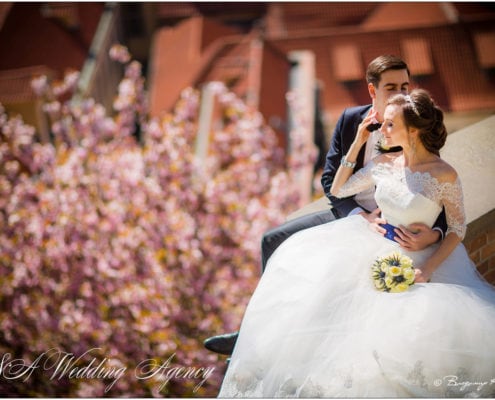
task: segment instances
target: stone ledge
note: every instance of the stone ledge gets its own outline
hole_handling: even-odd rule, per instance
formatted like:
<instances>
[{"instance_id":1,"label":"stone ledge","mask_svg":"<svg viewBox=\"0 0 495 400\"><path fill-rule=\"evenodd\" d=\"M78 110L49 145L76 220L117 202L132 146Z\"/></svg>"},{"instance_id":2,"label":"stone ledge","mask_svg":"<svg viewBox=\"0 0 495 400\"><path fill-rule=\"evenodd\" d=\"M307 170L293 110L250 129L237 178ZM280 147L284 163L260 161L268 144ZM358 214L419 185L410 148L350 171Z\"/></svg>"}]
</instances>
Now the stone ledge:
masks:
<instances>
[{"instance_id":1,"label":"stone ledge","mask_svg":"<svg viewBox=\"0 0 495 400\"><path fill-rule=\"evenodd\" d=\"M458 131L448 136L447 141L440 155L457 170L463 189L467 223L469 224L495 209L495 187L493 183L495 172L495 115Z\"/></svg>"},{"instance_id":2,"label":"stone ledge","mask_svg":"<svg viewBox=\"0 0 495 400\"><path fill-rule=\"evenodd\" d=\"M332 207L329 199L325 196L323 196L303 206L287 216L286 221L290 220L306 215L316 212L327 210L330 212Z\"/></svg>"}]
</instances>

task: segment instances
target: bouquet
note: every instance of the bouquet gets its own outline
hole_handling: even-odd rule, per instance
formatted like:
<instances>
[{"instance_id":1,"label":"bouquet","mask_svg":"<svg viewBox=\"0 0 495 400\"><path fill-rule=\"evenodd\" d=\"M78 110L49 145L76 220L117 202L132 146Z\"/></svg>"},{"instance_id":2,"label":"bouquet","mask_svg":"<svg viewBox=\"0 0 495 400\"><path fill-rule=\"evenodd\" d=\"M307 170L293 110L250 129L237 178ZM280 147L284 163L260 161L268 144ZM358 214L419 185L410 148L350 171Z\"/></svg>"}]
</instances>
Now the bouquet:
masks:
<instances>
[{"instance_id":1,"label":"bouquet","mask_svg":"<svg viewBox=\"0 0 495 400\"><path fill-rule=\"evenodd\" d=\"M403 255L399 252L395 252L391 254L383 257L378 257L372 265L372 277L376 288L381 291L396 293L407 291L408 287L414 284L415 277L415 273L412 259L407 256Z\"/></svg>"}]
</instances>

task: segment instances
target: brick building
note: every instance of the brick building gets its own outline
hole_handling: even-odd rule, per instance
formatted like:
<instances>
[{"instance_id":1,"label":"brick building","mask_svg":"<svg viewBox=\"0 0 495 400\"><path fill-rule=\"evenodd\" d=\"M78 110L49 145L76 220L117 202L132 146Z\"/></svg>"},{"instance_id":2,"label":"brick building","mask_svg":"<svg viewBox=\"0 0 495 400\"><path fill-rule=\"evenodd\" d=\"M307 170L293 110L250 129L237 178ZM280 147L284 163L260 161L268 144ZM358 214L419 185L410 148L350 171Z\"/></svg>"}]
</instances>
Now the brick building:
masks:
<instances>
[{"instance_id":1,"label":"brick building","mask_svg":"<svg viewBox=\"0 0 495 400\"><path fill-rule=\"evenodd\" d=\"M66 70L80 70L90 54L90 48L104 7L104 3L27 3L1 2L0 7L0 101L8 111L17 112L23 115L25 121L38 127L42 134L46 136L47 128L37 101L31 88L30 82L34 76L45 75L52 79L61 79Z\"/></svg>"},{"instance_id":2,"label":"brick building","mask_svg":"<svg viewBox=\"0 0 495 400\"><path fill-rule=\"evenodd\" d=\"M205 3L201 7L196 3L161 3L155 12L170 23L157 31L151 53L150 81L160 74L160 85L149 89L153 92L161 92L150 97L153 112L170 106L177 93L165 83L185 80L189 69L210 70L209 74L198 72L189 82L198 85L210 78L223 80L242 96L248 98L247 88L243 81L247 77L250 67L248 46L241 49L240 43L248 41L253 32L268 46L286 55L295 50L307 50L315 55L315 74L321 90L321 108L327 124L332 125L345 107L366 103L369 99L363 77L367 63L378 54L398 54L409 63L415 84L428 89L447 112L458 113L483 110L489 114L495 109L495 8L492 3L384 2L348 3L275 2L258 4L241 3L226 9L219 3ZM167 40L183 47L188 38L202 42L202 48L185 64L176 59L179 55L175 47L166 45ZM268 64L262 76L268 83L284 74L279 64ZM265 97L270 103L285 102L280 90L265 90ZM210 27L214 23L230 27L233 31L220 34L219 29ZM202 27L194 26L186 14L202 20ZM176 70L167 67L165 58L173 58ZM208 34L208 39L193 39L196 33L203 38ZM240 45L230 54L235 42ZM230 71L226 64L230 58ZM161 63L159 68L154 67L155 63ZM249 30L247 21L252 21ZM270 121L270 114L264 116Z\"/></svg>"}]
</instances>

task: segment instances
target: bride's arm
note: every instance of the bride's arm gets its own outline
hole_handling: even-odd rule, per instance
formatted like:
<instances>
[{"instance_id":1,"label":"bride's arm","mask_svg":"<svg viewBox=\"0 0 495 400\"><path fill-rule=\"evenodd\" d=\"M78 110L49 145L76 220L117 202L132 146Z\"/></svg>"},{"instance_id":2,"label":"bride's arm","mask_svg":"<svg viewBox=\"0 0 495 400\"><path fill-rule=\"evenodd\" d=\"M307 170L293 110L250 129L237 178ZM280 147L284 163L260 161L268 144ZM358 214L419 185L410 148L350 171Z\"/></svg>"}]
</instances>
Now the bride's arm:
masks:
<instances>
[{"instance_id":1,"label":"bride's arm","mask_svg":"<svg viewBox=\"0 0 495 400\"><path fill-rule=\"evenodd\" d=\"M447 180L440 184L442 192L442 199L446 214L448 227L446 236L439 247L425 263L416 270L416 282L427 282L430 278L432 274L452 252L465 236L466 228L466 223L463 200L462 188L456 172L453 169Z\"/></svg>"},{"instance_id":2,"label":"bride's arm","mask_svg":"<svg viewBox=\"0 0 495 400\"><path fill-rule=\"evenodd\" d=\"M419 283L424 282L428 282L432 274L451 253L462 240L456 233L450 232L441 243L440 247L437 250L423 265L415 269L416 275L415 281Z\"/></svg>"},{"instance_id":3,"label":"bride's arm","mask_svg":"<svg viewBox=\"0 0 495 400\"><path fill-rule=\"evenodd\" d=\"M354 166L349 166L355 164L361 147L365 144L371 133L365 128L370 124L374 117L374 114L368 114L359 125L357 134L346 155L343 157L342 162L337 171L330 190L331 195L338 197L344 197L340 190L350 177L352 174Z\"/></svg>"}]
</instances>

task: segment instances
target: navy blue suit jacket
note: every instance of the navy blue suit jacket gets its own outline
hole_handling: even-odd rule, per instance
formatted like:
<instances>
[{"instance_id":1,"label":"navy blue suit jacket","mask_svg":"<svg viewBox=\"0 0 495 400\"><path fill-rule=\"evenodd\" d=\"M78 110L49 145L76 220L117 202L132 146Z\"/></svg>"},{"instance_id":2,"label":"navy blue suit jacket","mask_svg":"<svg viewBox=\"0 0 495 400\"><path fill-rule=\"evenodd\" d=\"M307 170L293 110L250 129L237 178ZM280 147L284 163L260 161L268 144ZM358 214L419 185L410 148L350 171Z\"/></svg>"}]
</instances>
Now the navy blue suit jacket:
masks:
<instances>
[{"instance_id":1,"label":"navy blue suit jacket","mask_svg":"<svg viewBox=\"0 0 495 400\"><path fill-rule=\"evenodd\" d=\"M345 109L338 121L335 127L330 148L326 157L326 161L322 176L321 181L325 194L330 200L333 206L332 210L337 218L346 217L355 207L360 207L354 199L354 196L340 199L330 195L330 191L336 172L340 165L341 158L347 153L357 133L358 126L364 118L370 109L372 105L366 105ZM363 167L365 148L363 145L359 153L356 163L355 171Z\"/></svg>"}]
</instances>

